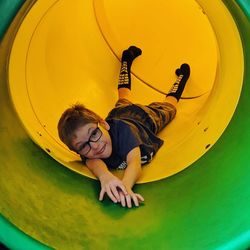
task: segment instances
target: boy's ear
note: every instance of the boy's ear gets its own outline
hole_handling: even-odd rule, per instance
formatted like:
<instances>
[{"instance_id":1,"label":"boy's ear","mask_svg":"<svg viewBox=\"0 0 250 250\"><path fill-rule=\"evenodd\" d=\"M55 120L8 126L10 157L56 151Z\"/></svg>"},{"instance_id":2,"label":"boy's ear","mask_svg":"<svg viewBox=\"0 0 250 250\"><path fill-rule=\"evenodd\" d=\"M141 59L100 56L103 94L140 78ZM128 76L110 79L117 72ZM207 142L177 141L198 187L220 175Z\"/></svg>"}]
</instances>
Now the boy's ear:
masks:
<instances>
[{"instance_id":1,"label":"boy's ear","mask_svg":"<svg viewBox=\"0 0 250 250\"><path fill-rule=\"evenodd\" d=\"M110 128L109 124L104 120L102 118L99 122L99 123L101 126L103 128L107 130L111 129Z\"/></svg>"}]
</instances>

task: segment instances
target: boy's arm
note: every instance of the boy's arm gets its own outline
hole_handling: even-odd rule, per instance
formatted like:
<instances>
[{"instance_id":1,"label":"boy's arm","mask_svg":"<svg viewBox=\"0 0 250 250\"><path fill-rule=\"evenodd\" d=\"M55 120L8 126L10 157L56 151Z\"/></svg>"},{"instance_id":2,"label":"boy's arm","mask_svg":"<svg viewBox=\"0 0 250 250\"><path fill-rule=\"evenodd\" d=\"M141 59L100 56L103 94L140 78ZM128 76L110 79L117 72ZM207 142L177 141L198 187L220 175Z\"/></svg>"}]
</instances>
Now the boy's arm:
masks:
<instances>
[{"instance_id":1,"label":"boy's arm","mask_svg":"<svg viewBox=\"0 0 250 250\"><path fill-rule=\"evenodd\" d=\"M123 179L122 178L124 184L127 188L132 189L133 186L140 176L142 171L141 166L141 156L140 149L141 148L137 147L133 149L128 153L126 161L127 161L127 167L125 170L124 174Z\"/></svg>"},{"instance_id":2,"label":"boy's arm","mask_svg":"<svg viewBox=\"0 0 250 250\"><path fill-rule=\"evenodd\" d=\"M99 197L99 200L103 200L104 194L107 193L107 194L112 201L116 203L121 201L120 200L120 196L117 189L118 188L122 191L124 195L128 195L125 187L121 180L119 179L111 173L108 169L106 165L102 160L98 159L87 159L86 164L88 168L100 181L101 183L101 189Z\"/></svg>"},{"instance_id":3,"label":"boy's arm","mask_svg":"<svg viewBox=\"0 0 250 250\"><path fill-rule=\"evenodd\" d=\"M132 206L131 202L131 198L132 199L135 205L139 207L139 201L144 201L144 199L141 195L137 194L132 191L132 188L140 176L142 171L141 166L141 157L140 148L136 147L129 152L127 156L127 167L125 170L124 175L122 179L122 181L124 184L128 193L128 195L124 197L123 195L120 195L121 202L124 207L127 203L128 208Z\"/></svg>"}]
</instances>

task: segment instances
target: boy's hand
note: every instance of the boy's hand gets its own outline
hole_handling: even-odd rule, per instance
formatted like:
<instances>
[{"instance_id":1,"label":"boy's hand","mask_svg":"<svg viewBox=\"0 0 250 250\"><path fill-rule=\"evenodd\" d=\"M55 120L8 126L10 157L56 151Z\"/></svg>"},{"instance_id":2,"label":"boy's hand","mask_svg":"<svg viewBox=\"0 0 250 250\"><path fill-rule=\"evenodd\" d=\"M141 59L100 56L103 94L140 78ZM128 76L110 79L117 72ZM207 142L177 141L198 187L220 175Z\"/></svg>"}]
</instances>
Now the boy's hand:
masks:
<instances>
[{"instance_id":1,"label":"boy's hand","mask_svg":"<svg viewBox=\"0 0 250 250\"><path fill-rule=\"evenodd\" d=\"M119 193L124 195L125 196L128 194L124 185L121 180L116 177L110 173L107 173L101 177L100 178L101 185L101 189L99 197L99 200L102 201L105 193L107 193L107 194L111 200L115 203L120 202L120 197Z\"/></svg>"},{"instance_id":2,"label":"boy's hand","mask_svg":"<svg viewBox=\"0 0 250 250\"><path fill-rule=\"evenodd\" d=\"M127 206L129 208L133 207L132 206L132 203L134 203L134 205L138 207L140 202L143 202L144 200L144 198L139 194L133 192L132 189L128 189L127 187L127 195L124 195L124 193L120 191L119 192L121 205L124 207Z\"/></svg>"}]
</instances>

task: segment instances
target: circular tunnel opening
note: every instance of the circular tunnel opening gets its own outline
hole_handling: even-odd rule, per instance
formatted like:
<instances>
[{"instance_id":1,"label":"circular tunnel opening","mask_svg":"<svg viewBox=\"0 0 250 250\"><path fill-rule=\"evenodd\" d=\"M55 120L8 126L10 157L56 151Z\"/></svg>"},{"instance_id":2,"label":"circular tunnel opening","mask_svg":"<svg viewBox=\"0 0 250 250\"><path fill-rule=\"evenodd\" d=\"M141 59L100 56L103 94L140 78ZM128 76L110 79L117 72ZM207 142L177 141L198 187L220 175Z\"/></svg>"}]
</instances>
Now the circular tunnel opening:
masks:
<instances>
[{"instance_id":1,"label":"circular tunnel opening","mask_svg":"<svg viewBox=\"0 0 250 250\"><path fill-rule=\"evenodd\" d=\"M118 1L76 1L74 5L67 1L51 1L36 2L24 19L15 38L11 53L9 68L9 80L11 96L18 114L31 138L50 155L65 166L86 176L95 178L82 163L77 155L69 150L60 141L57 134L57 123L63 111L72 104L80 102L104 117L115 104L117 97L117 84L122 50L132 44L139 46L144 54L133 63L132 90L134 102L145 104L155 101L161 101L175 79L175 71L184 61L191 65L191 75L178 107L178 114L172 123L159 134L165 142L153 161L143 168L143 173L138 183L148 182L161 179L181 171L202 156L216 141L224 130L231 118L238 101L242 80L228 79L226 73L234 66L221 58L221 44L224 39L231 42L228 57L232 57L239 62L234 78L241 79L243 68L242 52L235 56L235 51L240 51L241 47L236 28L226 34L226 38L221 38L221 33L215 30L210 18L199 1L146 1ZM230 89L221 91L228 80L232 83ZM231 102L225 102L229 97ZM210 128L204 133L206 127Z\"/></svg>"}]
</instances>

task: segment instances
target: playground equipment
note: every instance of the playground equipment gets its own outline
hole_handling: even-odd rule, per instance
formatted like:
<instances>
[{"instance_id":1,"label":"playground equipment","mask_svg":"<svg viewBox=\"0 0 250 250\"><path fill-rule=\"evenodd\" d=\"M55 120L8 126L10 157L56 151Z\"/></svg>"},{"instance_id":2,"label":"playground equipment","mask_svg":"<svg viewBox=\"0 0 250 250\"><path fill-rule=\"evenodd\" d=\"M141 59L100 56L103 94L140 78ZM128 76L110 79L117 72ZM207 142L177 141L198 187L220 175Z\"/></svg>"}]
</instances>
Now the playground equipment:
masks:
<instances>
[{"instance_id":1,"label":"playground equipment","mask_svg":"<svg viewBox=\"0 0 250 250\"><path fill-rule=\"evenodd\" d=\"M178 46L178 50L169 46L164 47L170 38L160 32L166 27L157 18L163 9L160 3L146 3L158 9L151 14L158 24L153 39L163 38L158 44L161 56L152 55L152 43L137 32L132 36L137 43L142 42L143 54L133 67L133 91L138 94L143 88L143 95L134 96L140 101L158 100L169 87L161 82L172 82L174 69L183 59L191 61L193 75L179 108L180 112L175 122L161 136L166 139L166 146L159 153L151 166L145 168L140 182L151 182L136 186L136 190L144 195L146 202L138 209L123 209L107 200L102 203L97 202L98 182L70 171L49 156L51 156L71 169L91 177L87 170L83 170L75 155L65 149L56 138L55 130L51 129L58 116L73 97L93 106L93 100L102 98L97 108L100 113L105 114L115 100L115 82L119 61L119 51L134 40L129 36L134 15L130 14L131 23L122 21L110 26L117 18L115 9L125 16L126 4L114 6L113 2L93 1L79 1L65 12L65 8L71 6L65 1L47 1L24 3L15 0L15 9L3 6L0 11L5 18L6 27L18 8L23 5L1 42L1 117L1 173L1 233L0 240L12 249L45 249L49 247L61 249L80 248L122 249L133 248L142 249L155 247L163 249L244 249L249 245L250 239L249 225L250 191L248 187L249 173L249 131L250 119L247 114L249 110L249 45L249 4L245 1L186 1L193 18L189 22L195 21L181 37L190 43L187 51ZM201 38L199 46L192 47L193 40L186 37L195 28L199 31L203 29L206 39ZM62 75L77 84L69 91L66 79L58 78L65 71ZM80 82L88 81L87 95L81 93ZM145 10L136 14L142 20L150 14ZM78 33L89 36L74 37L83 24L83 31ZM67 17L75 21L76 26L70 26ZM55 93L59 96L66 95L67 101L62 98L54 99ZM108 84L108 89L99 88L101 83ZM93 17L95 17L97 29L93 31ZM183 127L187 128L183 133L175 133ZM182 1L172 1L173 8ZM63 27L59 30L61 20L66 20ZM58 35L64 36L60 40L53 43ZM76 59L72 68L66 65ZM199 85L203 78L205 82L200 90ZM58 109L47 109L53 106L53 102ZM84 65L83 69L76 68L77 65ZM97 66L101 73L95 75ZM177 175L172 175L191 165ZM179 6L179 14L185 14ZM176 39L180 46L184 41ZM74 39L74 50L70 45ZM196 27L197 20L203 20ZM52 86L48 85L51 81L56 83ZM153 73L149 70L155 65ZM166 74L161 72L165 66ZM63 48L65 54L60 57ZM185 19L180 21L185 26ZM39 146L35 145L30 136ZM174 16L178 17L177 10Z\"/></svg>"}]
</instances>

